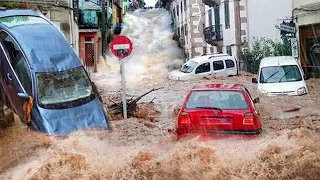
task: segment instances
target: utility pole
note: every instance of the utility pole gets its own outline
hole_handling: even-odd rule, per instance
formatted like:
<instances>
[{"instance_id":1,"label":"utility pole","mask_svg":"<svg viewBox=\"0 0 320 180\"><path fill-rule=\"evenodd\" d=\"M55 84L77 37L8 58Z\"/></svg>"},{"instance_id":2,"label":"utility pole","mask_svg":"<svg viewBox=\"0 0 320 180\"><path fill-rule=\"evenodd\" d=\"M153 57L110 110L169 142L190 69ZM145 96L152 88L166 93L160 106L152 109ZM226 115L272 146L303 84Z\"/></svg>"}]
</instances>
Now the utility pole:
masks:
<instances>
[{"instance_id":1,"label":"utility pole","mask_svg":"<svg viewBox=\"0 0 320 180\"><path fill-rule=\"evenodd\" d=\"M102 56L105 57L106 51L106 44L105 40L106 30L106 13L105 0L101 0L102 4L102 21L101 30L102 50Z\"/></svg>"},{"instance_id":2,"label":"utility pole","mask_svg":"<svg viewBox=\"0 0 320 180\"><path fill-rule=\"evenodd\" d=\"M234 4L235 20L235 42L237 54L236 56L237 58L237 64L238 70L240 67L240 59L242 62L242 57L241 36L241 25L240 8L240 0L234 0Z\"/></svg>"}]
</instances>

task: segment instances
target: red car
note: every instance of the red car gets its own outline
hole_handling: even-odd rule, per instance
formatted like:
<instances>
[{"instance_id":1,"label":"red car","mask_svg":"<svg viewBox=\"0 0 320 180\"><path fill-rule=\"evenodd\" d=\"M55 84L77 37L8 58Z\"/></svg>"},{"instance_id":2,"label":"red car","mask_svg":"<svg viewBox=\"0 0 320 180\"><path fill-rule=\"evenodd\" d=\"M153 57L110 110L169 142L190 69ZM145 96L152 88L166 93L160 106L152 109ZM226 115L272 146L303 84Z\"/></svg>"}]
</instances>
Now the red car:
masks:
<instances>
[{"instance_id":1,"label":"red car","mask_svg":"<svg viewBox=\"0 0 320 180\"><path fill-rule=\"evenodd\" d=\"M261 123L259 115L255 108L254 104L259 102L258 98L253 100L249 92L244 86L236 84L231 85L215 84L211 84L204 87L192 89L188 94L179 113L176 128L177 135L179 136L191 133L221 133L244 134L252 135L261 133Z\"/></svg>"}]
</instances>

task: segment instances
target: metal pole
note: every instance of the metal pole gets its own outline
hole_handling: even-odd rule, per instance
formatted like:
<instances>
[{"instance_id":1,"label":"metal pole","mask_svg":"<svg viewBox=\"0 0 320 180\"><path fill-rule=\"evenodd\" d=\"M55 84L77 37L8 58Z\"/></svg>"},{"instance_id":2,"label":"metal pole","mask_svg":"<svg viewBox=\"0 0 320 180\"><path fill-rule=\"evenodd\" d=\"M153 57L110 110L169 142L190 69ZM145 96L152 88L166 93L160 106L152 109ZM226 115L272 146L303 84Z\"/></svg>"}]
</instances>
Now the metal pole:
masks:
<instances>
[{"instance_id":1,"label":"metal pole","mask_svg":"<svg viewBox=\"0 0 320 180\"><path fill-rule=\"evenodd\" d=\"M102 18L101 33L102 49L102 55L104 58L106 50L105 44L106 45L105 39L106 33L106 15L105 0L100 1L102 2Z\"/></svg>"},{"instance_id":2,"label":"metal pole","mask_svg":"<svg viewBox=\"0 0 320 180\"><path fill-rule=\"evenodd\" d=\"M122 86L122 94L123 110L123 115L124 119L127 119L127 111L126 96L126 87L125 74L123 60L122 61L119 57L120 65L121 70L120 68Z\"/></svg>"}]
</instances>

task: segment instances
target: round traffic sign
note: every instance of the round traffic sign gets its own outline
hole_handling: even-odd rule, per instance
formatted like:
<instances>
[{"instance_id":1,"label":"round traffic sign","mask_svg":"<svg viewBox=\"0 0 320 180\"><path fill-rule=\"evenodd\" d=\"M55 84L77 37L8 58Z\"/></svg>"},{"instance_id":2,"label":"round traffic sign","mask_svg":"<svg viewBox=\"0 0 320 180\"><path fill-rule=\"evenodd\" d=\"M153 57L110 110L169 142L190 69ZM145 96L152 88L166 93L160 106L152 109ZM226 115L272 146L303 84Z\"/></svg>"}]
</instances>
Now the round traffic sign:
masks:
<instances>
[{"instance_id":1,"label":"round traffic sign","mask_svg":"<svg viewBox=\"0 0 320 180\"><path fill-rule=\"evenodd\" d=\"M121 59L122 59L130 55L132 51L132 43L130 39L125 36L117 36L110 44L110 48L112 53L117 57Z\"/></svg>"}]
</instances>

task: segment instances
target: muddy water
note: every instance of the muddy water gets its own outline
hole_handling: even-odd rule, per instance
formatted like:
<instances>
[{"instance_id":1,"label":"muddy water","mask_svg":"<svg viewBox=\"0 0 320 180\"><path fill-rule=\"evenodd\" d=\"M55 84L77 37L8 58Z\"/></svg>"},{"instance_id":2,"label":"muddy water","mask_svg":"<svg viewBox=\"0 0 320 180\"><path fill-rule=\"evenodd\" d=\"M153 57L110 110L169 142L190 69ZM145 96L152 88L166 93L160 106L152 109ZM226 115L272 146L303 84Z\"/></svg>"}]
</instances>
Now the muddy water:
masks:
<instances>
[{"instance_id":1,"label":"muddy water","mask_svg":"<svg viewBox=\"0 0 320 180\"><path fill-rule=\"evenodd\" d=\"M130 38L133 44L133 50L130 56L122 60L124 63L126 77L127 87L131 89L145 87L151 87L164 85L168 70L179 66L184 62L181 58L182 52L177 46L176 42L172 40L171 17L166 10L138 10L133 13L129 13L125 16L122 34ZM120 73L119 60L110 53L110 54L100 60L98 69L98 73L92 75L96 82L96 83L107 88L119 86L121 80Z\"/></svg>"},{"instance_id":2,"label":"muddy water","mask_svg":"<svg viewBox=\"0 0 320 180\"><path fill-rule=\"evenodd\" d=\"M166 22L170 22L169 15L164 11L153 10L148 12L139 11L126 17L128 23L123 32L139 45L137 52L133 52L133 57L139 57L126 62L127 75L135 76L128 83L130 88L129 93L134 94L139 94L146 91L150 87L163 86L164 88L145 97L142 101L149 101L155 97L155 104L161 112L158 122L154 122L152 126L147 126L144 120L134 119L111 121L112 131L108 132L76 132L66 137L48 137L42 134L29 131L18 123L8 129L0 132L0 179L110 179L162 179L166 180L189 179L320 179L320 134L317 128L320 124L320 117L316 110L320 105L318 92L313 88L308 98L285 98L275 99L263 98L259 107L263 107L263 119L264 131L261 136L254 138L236 136L230 137L197 137L176 141L173 136L166 136L168 128L174 128L173 109L181 103L188 90L194 86L215 82L234 82L246 84L251 92L255 87L250 83L251 75L244 75L237 77L185 82L166 81L166 72L170 66L169 59L179 59L179 54L175 46L165 47L171 44L170 35L171 31ZM94 75L94 80L103 91L105 98L110 92L108 88L119 90L119 71L117 61L108 55L105 61L100 61L104 70ZM293 115L283 112L283 110L294 108L296 100L301 109ZM311 80L310 85L319 86L319 80ZM159 143L166 137L168 142L159 147ZM165 72L156 73L159 67L164 67ZM140 28L147 25L152 26L153 30ZM151 152L153 152L146 161L141 161ZM169 53L168 57L161 58L163 53ZM307 112L314 115L310 116L302 116ZM297 116L301 119L285 119ZM130 70L132 66L137 67L136 71ZM282 100L288 103L276 103ZM143 60L146 56L150 61ZM168 43L163 48L162 43ZM159 28L155 23L161 24ZM135 27L131 31L129 27ZM147 38L141 34L147 34ZM150 72L150 76L145 75ZM152 80L157 77L157 81Z\"/></svg>"}]
</instances>

